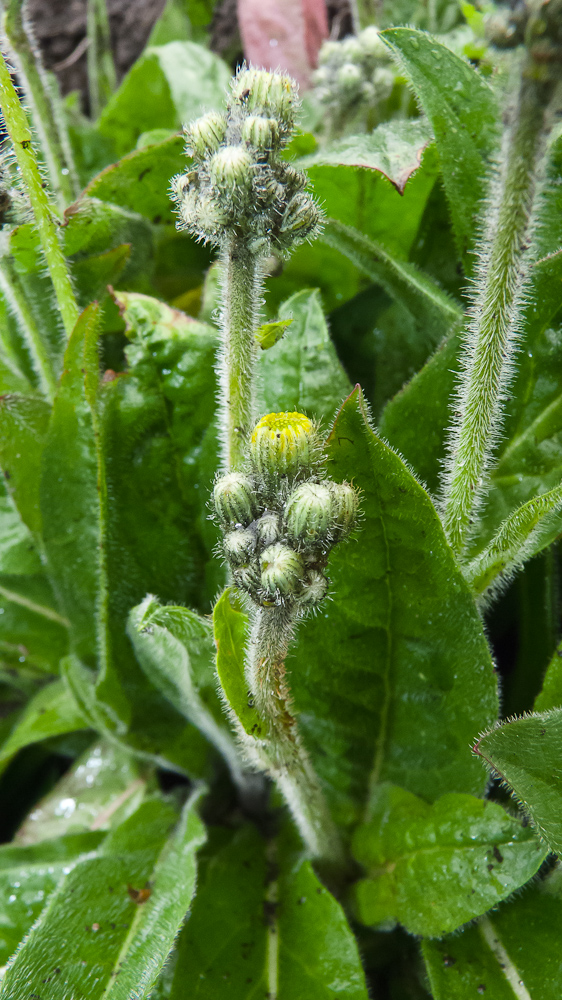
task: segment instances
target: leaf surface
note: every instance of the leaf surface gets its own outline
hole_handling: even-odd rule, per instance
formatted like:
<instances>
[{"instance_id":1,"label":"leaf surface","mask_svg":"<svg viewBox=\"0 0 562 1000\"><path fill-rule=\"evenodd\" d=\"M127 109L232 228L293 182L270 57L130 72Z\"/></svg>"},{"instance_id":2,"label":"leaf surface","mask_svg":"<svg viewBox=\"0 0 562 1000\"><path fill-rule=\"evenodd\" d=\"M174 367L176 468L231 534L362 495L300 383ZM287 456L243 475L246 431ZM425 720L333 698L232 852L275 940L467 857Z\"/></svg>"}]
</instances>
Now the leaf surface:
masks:
<instances>
[{"instance_id":1,"label":"leaf surface","mask_svg":"<svg viewBox=\"0 0 562 1000\"><path fill-rule=\"evenodd\" d=\"M549 712L509 720L479 739L474 750L492 770L500 776L529 814L536 829L552 851L562 855L562 769L560 765L562 754L562 709L554 709Z\"/></svg>"},{"instance_id":2,"label":"leaf surface","mask_svg":"<svg viewBox=\"0 0 562 1000\"><path fill-rule=\"evenodd\" d=\"M508 815L498 804L456 793L442 796L431 806L400 787L382 784L375 793L370 820L356 829L353 839L353 854L370 874L355 885L357 915L365 923L373 926L397 919L410 933L431 937L441 937L487 911L527 882L537 871L548 853L530 829Z\"/></svg>"},{"instance_id":3,"label":"leaf surface","mask_svg":"<svg viewBox=\"0 0 562 1000\"><path fill-rule=\"evenodd\" d=\"M480 794L486 782L467 748L476 728L497 717L497 689L489 652L472 596L453 559L431 500L397 455L379 440L368 423L360 390L356 389L344 404L328 440L329 474L336 479L352 481L362 490L360 533L334 551L328 567L333 597L318 616L300 626L295 650L288 660L292 691L305 742L341 820L347 823L365 807L370 787L380 780L389 780L431 801L449 790Z\"/></svg>"},{"instance_id":4,"label":"leaf surface","mask_svg":"<svg viewBox=\"0 0 562 1000\"><path fill-rule=\"evenodd\" d=\"M221 596L215 605L213 611L214 634L217 652L217 673L226 698L234 714L247 734L257 737L261 736L263 727L261 718L254 706L252 697L247 685L244 668L247 642L248 619L233 588L228 588Z\"/></svg>"},{"instance_id":5,"label":"leaf surface","mask_svg":"<svg viewBox=\"0 0 562 1000\"><path fill-rule=\"evenodd\" d=\"M301 996L311 1000L325 1000L342 994L348 1000L367 1000L365 982L356 944L341 907L317 878L309 861L301 859L283 844L271 843L268 848L255 830L247 825L211 860L188 921L179 941L179 956L170 1000L182 1000L186 995L195 1000L210 1000L220 996L226 980L231 997L275 996L279 1000L293 1000Z\"/></svg>"},{"instance_id":6,"label":"leaf surface","mask_svg":"<svg viewBox=\"0 0 562 1000\"><path fill-rule=\"evenodd\" d=\"M51 737L86 728L88 724L67 687L61 680L56 680L42 688L28 703L14 730L0 748L0 765L4 765L23 747Z\"/></svg>"}]
</instances>

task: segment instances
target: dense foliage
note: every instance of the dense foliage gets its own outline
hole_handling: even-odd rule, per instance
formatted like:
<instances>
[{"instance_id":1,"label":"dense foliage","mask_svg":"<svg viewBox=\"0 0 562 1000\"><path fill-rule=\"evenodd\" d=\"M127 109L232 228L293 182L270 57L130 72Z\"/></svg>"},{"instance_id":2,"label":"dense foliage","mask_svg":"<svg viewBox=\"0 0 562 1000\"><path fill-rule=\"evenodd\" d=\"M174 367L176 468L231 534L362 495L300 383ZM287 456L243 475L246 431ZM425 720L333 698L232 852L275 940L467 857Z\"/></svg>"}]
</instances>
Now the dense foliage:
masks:
<instances>
[{"instance_id":1,"label":"dense foliage","mask_svg":"<svg viewBox=\"0 0 562 1000\"><path fill-rule=\"evenodd\" d=\"M562 530L562 138L557 120L562 9L554 0L509 10L394 0L376 29L368 0L357 0L356 37L326 42L298 114L295 87L282 75L231 67L209 49L205 28L208 3L170 0L146 50L116 89L103 2L91 3L91 119L44 73L18 0L5 8L0 101L6 132L1 179L0 334L0 994L1 1000L251 1000L367 1000L558 1000L562 994L562 883L556 855L562 851L562 649L559 645L558 538Z\"/></svg>"}]
</instances>

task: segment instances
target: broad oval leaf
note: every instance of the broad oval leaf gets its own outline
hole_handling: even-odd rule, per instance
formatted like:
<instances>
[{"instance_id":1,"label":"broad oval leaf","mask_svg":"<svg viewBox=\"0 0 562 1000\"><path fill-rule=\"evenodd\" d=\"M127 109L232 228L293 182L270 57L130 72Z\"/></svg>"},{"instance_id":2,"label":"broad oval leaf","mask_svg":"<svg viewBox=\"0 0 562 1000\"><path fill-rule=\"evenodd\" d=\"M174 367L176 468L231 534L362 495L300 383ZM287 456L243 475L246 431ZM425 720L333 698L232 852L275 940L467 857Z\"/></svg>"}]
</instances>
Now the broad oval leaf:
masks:
<instances>
[{"instance_id":1,"label":"broad oval leaf","mask_svg":"<svg viewBox=\"0 0 562 1000\"><path fill-rule=\"evenodd\" d=\"M371 820L356 829L353 839L353 855L371 874L355 886L357 914L364 923L376 925L397 919L410 933L431 937L441 937L487 911L527 882L537 871L548 853L529 828L507 814L498 804L455 793L442 796L432 806L401 788L383 784L375 792Z\"/></svg>"},{"instance_id":2,"label":"broad oval leaf","mask_svg":"<svg viewBox=\"0 0 562 1000\"><path fill-rule=\"evenodd\" d=\"M429 497L398 456L380 441L370 426L360 390L356 389L344 404L328 440L329 474L336 479L352 481L362 490L360 533L334 551L329 566L334 598L317 617L301 625L293 655L289 659L291 687L305 742L340 820L348 823L362 811L372 788L379 780L390 780L431 801L447 791L483 792L486 779L467 749L477 727L497 718L497 687L488 647L474 601L448 547L437 513Z\"/></svg>"}]
</instances>

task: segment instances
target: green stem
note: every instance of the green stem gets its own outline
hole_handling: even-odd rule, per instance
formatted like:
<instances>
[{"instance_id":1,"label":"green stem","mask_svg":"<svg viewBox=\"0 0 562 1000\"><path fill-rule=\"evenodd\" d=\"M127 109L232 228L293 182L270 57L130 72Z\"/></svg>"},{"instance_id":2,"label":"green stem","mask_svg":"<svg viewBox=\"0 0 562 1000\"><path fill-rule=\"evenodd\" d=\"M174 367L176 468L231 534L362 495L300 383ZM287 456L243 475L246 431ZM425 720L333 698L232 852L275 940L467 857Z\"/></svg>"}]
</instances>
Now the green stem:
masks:
<instances>
[{"instance_id":1,"label":"green stem","mask_svg":"<svg viewBox=\"0 0 562 1000\"><path fill-rule=\"evenodd\" d=\"M87 53L88 80L91 116L96 119L107 103L116 86L116 76L111 47L110 30L106 4L106 0L88 0L87 11L87 34L89 42Z\"/></svg>"},{"instance_id":2,"label":"green stem","mask_svg":"<svg viewBox=\"0 0 562 1000\"><path fill-rule=\"evenodd\" d=\"M259 300L261 285L261 266L259 258L249 250L245 240L234 237L223 250L221 258L222 268L223 299L224 305L221 318L222 338L222 350L220 365L222 420L221 419L224 470L239 469L246 463L249 439L255 416L255 372L257 348L255 336L259 320Z\"/></svg>"},{"instance_id":3,"label":"green stem","mask_svg":"<svg viewBox=\"0 0 562 1000\"><path fill-rule=\"evenodd\" d=\"M50 81L43 67L38 49L29 23L24 17L24 7L26 0L9 0L4 17L4 30L11 47L10 58L17 63L18 82L25 95L26 105L30 108L31 116L50 179L51 186L61 210L78 195L78 180L74 166L71 149L58 105L58 96L53 90L55 84Z\"/></svg>"},{"instance_id":4,"label":"green stem","mask_svg":"<svg viewBox=\"0 0 562 1000\"><path fill-rule=\"evenodd\" d=\"M318 780L299 735L286 676L285 660L295 627L294 612L282 606L257 610L251 636L247 669L247 678L258 713L265 722L267 729L264 762L285 798L303 839L314 857L339 865L344 865L342 846Z\"/></svg>"},{"instance_id":5,"label":"green stem","mask_svg":"<svg viewBox=\"0 0 562 1000\"><path fill-rule=\"evenodd\" d=\"M12 263L8 258L2 258L0 262L0 292L16 322L29 353L33 368L38 378L40 388L45 397L52 403L56 391L57 381L50 354L38 328L26 298L20 285Z\"/></svg>"},{"instance_id":6,"label":"green stem","mask_svg":"<svg viewBox=\"0 0 562 1000\"><path fill-rule=\"evenodd\" d=\"M31 204L41 244L44 252L64 326L68 336L72 332L79 315L68 269L59 243L56 218L44 186L31 142L32 138L26 117L14 88L9 70L3 56L0 59L0 107L4 118L6 129L10 137L21 173Z\"/></svg>"},{"instance_id":7,"label":"green stem","mask_svg":"<svg viewBox=\"0 0 562 1000\"><path fill-rule=\"evenodd\" d=\"M444 524L453 548L459 555L463 551L469 529L482 497L491 454L501 426L501 402L513 369L512 359L518 331L519 311L527 270L527 253L533 221L533 210L541 169L546 136L545 111L553 90L553 84L534 79L528 62L524 68L512 121L505 135L505 152L498 182L492 189L489 207L492 219L484 239L472 324L465 341L458 400L459 422L453 433L451 445L451 462L446 484Z\"/></svg>"}]
</instances>

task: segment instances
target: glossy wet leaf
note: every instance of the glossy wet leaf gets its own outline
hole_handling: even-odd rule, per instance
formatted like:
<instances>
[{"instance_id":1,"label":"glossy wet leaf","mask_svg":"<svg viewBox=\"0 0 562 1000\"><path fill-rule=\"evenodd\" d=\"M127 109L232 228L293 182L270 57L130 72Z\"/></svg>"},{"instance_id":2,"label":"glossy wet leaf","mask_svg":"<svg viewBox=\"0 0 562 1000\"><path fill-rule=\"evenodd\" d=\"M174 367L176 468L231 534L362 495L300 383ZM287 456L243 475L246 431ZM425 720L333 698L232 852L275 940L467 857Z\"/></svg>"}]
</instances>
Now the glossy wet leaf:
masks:
<instances>
[{"instance_id":1,"label":"glossy wet leaf","mask_svg":"<svg viewBox=\"0 0 562 1000\"><path fill-rule=\"evenodd\" d=\"M148 772L130 752L106 741L96 741L75 762L70 770L59 780L55 786L33 809L17 832L15 840L22 845L28 845L78 832L106 830L119 824L137 809L146 792Z\"/></svg>"},{"instance_id":2,"label":"glossy wet leaf","mask_svg":"<svg viewBox=\"0 0 562 1000\"><path fill-rule=\"evenodd\" d=\"M487 165L497 147L499 114L495 96L490 86L476 70L427 33L408 28L391 28L382 35L393 49L432 127L441 164L444 187L448 197L456 237L463 256L473 244L479 204L486 191Z\"/></svg>"},{"instance_id":3,"label":"glossy wet leaf","mask_svg":"<svg viewBox=\"0 0 562 1000\"><path fill-rule=\"evenodd\" d=\"M62 680L56 680L43 687L28 703L14 730L0 748L0 766L4 766L21 748L45 739L88 727L87 721L84 717L71 693Z\"/></svg>"},{"instance_id":4,"label":"glossy wet leaf","mask_svg":"<svg viewBox=\"0 0 562 1000\"><path fill-rule=\"evenodd\" d=\"M7 665L16 667L25 666L46 674L57 674L60 660L68 651L68 622L59 612L52 588L44 575L0 574L0 654Z\"/></svg>"},{"instance_id":5,"label":"glossy wet leaf","mask_svg":"<svg viewBox=\"0 0 562 1000\"><path fill-rule=\"evenodd\" d=\"M224 992L225 980L232 998L274 995L280 1000L294 1000L301 996L311 1000L324 1000L341 995L350 1000L366 1000L367 992L357 947L341 907L317 878L309 861L303 860L285 844L272 841L267 845L252 827L246 826L211 859L188 921L179 941L179 956L170 1000L182 1000L187 995L194 1000L213 1000Z\"/></svg>"},{"instance_id":6,"label":"glossy wet leaf","mask_svg":"<svg viewBox=\"0 0 562 1000\"><path fill-rule=\"evenodd\" d=\"M374 170L384 175L393 185L399 193L403 192L409 178L419 167L423 151L433 139L431 127L425 119L391 121L380 125L370 134L349 136L322 147L316 152L297 161L299 166L307 168L319 166L339 166Z\"/></svg>"},{"instance_id":7,"label":"glossy wet leaf","mask_svg":"<svg viewBox=\"0 0 562 1000\"><path fill-rule=\"evenodd\" d=\"M204 47L190 41L173 41L161 46L149 47L136 62L104 109L98 123L99 133L110 140L117 158L132 149L140 135L152 128L180 128L185 123L212 109L222 109L226 90L230 80L230 70L222 60ZM139 93L144 96L139 102Z\"/></svg>"},{"instance_id":8,"label":"glossy wet leaf","mask_svg":"<svg viewBox=\"0 0 562 1000\"><path fill-rule=\"evenodd\" d=\"M292 320L291 325L280 342L259 357L259 370L261 385L259 408L261 412L295 411L303 412L327 423L332 420L338 407L349 392L351 387L331 342L318 291L303 290L285 301L279 309L279 320Z\"/></svg>"},{"instance_id":9,"label":"glossy wet leaf","mask_svg":"<svg viewBox=\"0 0 562 1000\"><path fill-rule=\"evenodd\" d=\"M542 881L534 884L476 925L465 929L462 933L436 941L424 941L422 948L435 1000L474 1000L479 996L490 997L494 1000L531 1000L558 1000L562 987L562 966L558 944L562 930L562 890L559 869Z\"/></svg>"},{"instance_id":10,"label":"glossy wet leaf","mask_svg":"<svg viewBox=\"0 0 562 1000\"><path fill-rule=\"evenodd\" d=\"M9 997L20 992L38 992L42 1000L59 1000L61 995L87 993L89 1000L108 996L131 996L130 992L120 994L119 962L125 953L136 968L138 986L144 987L139 996L145 996L167 956L179 923L188 907L194 880L192 853L201 841L199 821L194 813L192 803L186 809L176 831L172 833L177 817L171 806L156 798L145 802L133 815L107 836L97 856L74 867L65 879L9 968L2 982L0 997ZM169 863L175 860L175 891L169 883ZM139 939L146 931L146 948L139 951ZM152 883L150 894L138 896L148 883ZM165 897L170 904L169 921L165 917ZM60 941L65 939L65 948L61 951Z\"/></svg>"},{"instance_id":11,"label":"glossy wet leaf","mask_svg":"<svg viewBox=\"0 0 562 1000\"><path fill-rule=\"evenodd\" d=\"M562 751L562 709L554 709L549 712L509 720L479 739L475 746L475 751L495 774L499 775L529 815L538 832L551 849L557 853L562 853L562 770L560 766Z\"/></svg>"},{"instance_id":12,"label":"glossy wet leaf","mask_svg":"<svg viewBox=\"0 0 562 1000\"><path fill-rule=\"evenodd\" d=\"M22 519L11 497L7 492L3 481L0 485L0 573L23 575L40 573L42 568L40 558L30 531Z\"/></svg>"},{"instance_id":13,"label":"glossy wet leaf","mask_svg":"<svg viewBox=\"0 0 562 1000\"><path fill-rule=\"evenodd\" d=\"M50 414L50 407L45 401L37 397L26 397L18 395L4 395L0 401L0 462L4 476L6 488L21 516L22 520L32 532L41 532L41 519L39 503L39 472L42 452Z\"/></svg>"},{"instance_id":14,"label":"glossy wet leaf","mask_svg":"<svg viewBox=\"0 0 562 1000\"><path fill-rule=\"evenodd\" d=\"M5 966L44 908L51 894L66 874L87 855L94 855L104 837L104 833L90 833L72 834L31 846L25 846L8 844L0 846L0 962Z\"/></svg>"},{"instance_id":15,"label":"glossy wet leaf","mask_svg":"<svg viewBox=\"0 0 562 1000\"><path fill-rule=\"evenodd\" d=\"M491 724L497 715L496 683L482 626L469 590L454 562L432 502L398 456L378 439L367 422L361 392L357 388L343 406L328 440L329 474L337 480L351 480L362 490L362 522L357 536L334 550L328 568L333 597L317 617L301 624L289 663L293 695L305 741L339 818L346 823L362 812L374 781L390 780L431 801L449 790L482 794L486 779L467 749L477 727Z\"/></svg>"},{"instance_id":16,"label":"glossy wet leaf","mask_svg":"<svg viewBox=\"0 0 562 1000\"><path fill-rule=\"evenodd\" d=\"M354 889L357 916L364 923L374 926L398 920L410 933L431 937L441 937L487 911L527 882L537 871L547 855L547 850L530 829L506 813L499 804L455 793L442 796L432 805L396 786L381 784L373 795L370 820L358 827L353 836L353 855L369 874L358 882Z\"/></svg>"},{"instance_id":17,"label":"glossy wet leaf","mask_svg":"<svg viewBox=\"0 0 562 1000\"><path fill-rule=\"evenodd\" d=\"M223 690L230 707L246 733L258 738L263 732L263 723L255 707L246 682L244 668L247 641L248 619L233 588L229 588L221 596L215 605L213 611L214 634L217 652L217 673Z\"/></svg>"}]
</instances>

